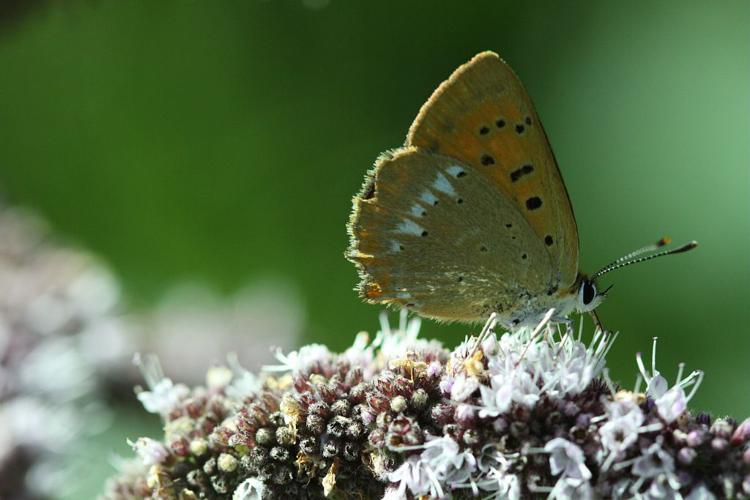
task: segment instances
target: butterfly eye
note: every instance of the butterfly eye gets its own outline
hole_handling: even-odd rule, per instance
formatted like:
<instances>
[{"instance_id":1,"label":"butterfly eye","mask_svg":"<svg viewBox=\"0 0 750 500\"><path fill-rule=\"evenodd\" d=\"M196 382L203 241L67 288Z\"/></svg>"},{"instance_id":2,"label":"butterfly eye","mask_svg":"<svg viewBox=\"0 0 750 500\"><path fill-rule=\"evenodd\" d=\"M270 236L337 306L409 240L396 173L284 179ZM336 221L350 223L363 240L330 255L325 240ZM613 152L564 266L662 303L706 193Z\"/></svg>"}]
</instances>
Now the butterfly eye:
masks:
<instances>
[{"instance_id":1,"label":"butterfly eye","mask_svg":"<svg viewBox=\"0 0 750 500\"><path fill-rule=\"evenodd\" d=\"M596 289L594 285L589 281L584 281L582 287L582 300L584 305L589 305L593 301L596 296Z\"/></svg>"}]
</instances>

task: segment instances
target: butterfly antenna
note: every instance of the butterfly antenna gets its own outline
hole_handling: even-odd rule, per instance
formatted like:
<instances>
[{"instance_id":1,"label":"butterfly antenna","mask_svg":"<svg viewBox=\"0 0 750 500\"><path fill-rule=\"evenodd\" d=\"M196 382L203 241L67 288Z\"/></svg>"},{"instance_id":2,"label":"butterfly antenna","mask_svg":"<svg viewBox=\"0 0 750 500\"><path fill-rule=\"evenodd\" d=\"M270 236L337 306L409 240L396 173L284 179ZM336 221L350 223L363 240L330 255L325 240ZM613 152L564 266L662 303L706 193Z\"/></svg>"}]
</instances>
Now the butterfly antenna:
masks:
<instances>
[{"instance_id":1,"label":"butterfly antenna","mask_svg":"<svg viewBox=\"0 0 750 500\"><path fill-rule=\"evenodd\" d=\"M659 240L655 243L645 246L627 254L614 261L611 265L620 263L634 258L645 253L656 250L671 243L671 237L665 236Z\"/></svg>"},{"instance_id":2,"label":"butterfly antenna","mask_svg":"<svg viewBox=\"0 0 750 500\"><path fill-rule=\"evenodd\" d=\"M612 271L624 267L669 255L687 252L697 247L698 243L693 241L674 249L665 250L648 255L640 257L639 256L650 251L656 250L670 243L671 239L667 237L663 237L656 243L639 249L628 254L612 262L595 273L591 277L592 280Z\"/></svg>"}]
</instances>

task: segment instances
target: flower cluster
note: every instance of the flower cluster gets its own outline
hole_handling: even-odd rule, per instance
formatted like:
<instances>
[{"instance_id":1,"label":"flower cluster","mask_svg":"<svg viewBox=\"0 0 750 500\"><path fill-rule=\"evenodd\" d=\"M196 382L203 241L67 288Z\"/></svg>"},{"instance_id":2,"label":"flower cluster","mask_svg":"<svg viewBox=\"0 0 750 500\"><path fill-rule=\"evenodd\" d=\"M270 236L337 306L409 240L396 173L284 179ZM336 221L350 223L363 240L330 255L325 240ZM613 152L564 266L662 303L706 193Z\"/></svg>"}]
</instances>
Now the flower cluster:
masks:
<instances>
[{"instance_id":1,"label":"flower cluster","mask_svg":"<svg viewBox=\"0 0 750 500\"><path fill-rule=\"evenodd\" d=\"M30 212L0 203L0 365L0 498L43 498L75 494L77 485L71 478L79 476L86 459L78 454L77 439L100 428L107 415L98 399L103 388L97 375L101 368L122 354L124 328L119 313L119 288L112 275L89 254L60 244L51 237L42 221Z\"/></svg>"},{"instance_id":2,"label":"flower cluster","mask_svg":"<svg viewBox=\"0 0 750 500\"><path fill-rule=\"evenodd\" d=\"M750 418L739 425L735 420L690 413L686 407L702 380L702 372L685 373L681 365L673 386L655 368L655 343L649 370L640 355L636 356L641 382L632 391L619 388L607 375L604 359L615 337L598 329L587 344L571 327L550 326L544 321L535 329L495 335L493 317L478 337L470 337L453 350L417 337L420 321L402 315L399 327L392 330L383 316L382 329L371 342L363 333L347 351L337 355L321 345L310 345L288 354L276 353L279 364L267 367L256 377L237 365L211 370L206 386L190 389L162 377L155 362L147 362L149 389L138 393L147 410L160 414L165 422L165 438L161 442L142 438L132 443L138 457L108 483L104 498L231 498L238 500L269 498L524 498L538 496L553 498L681 498L750 497Z\"/></svg>"},{"instance_id":3,"label":"flower cluster","mask_svg":"<svg viewBox=\"0 0 750 500\"><path fill-rule=\"evenodd\" d=\"M132 394L132 385L139 375L127 361L136 346L157 352L171 373L176 372L181 380L201 380L203 369L198 366L225 353L230 342L251 366L259 366L264 345L292 346L304 320L303 312L290 289L277 282L266 282L244 289L229 298L221 298L206 288L182 285L169 292L159 307L148 313L137 314L126 310L120 296L120 284L110 271L90 253L59 241L39 216L23 208L8 206L0 199L0 384L0 498L37 499L65 496L77 498L87 496L85 483L76 480L89 465L90 459L78 444L81 438L102 432L112 420L108 401L121 401L123 393ZM258 333L238 344L239 333L250 330Z\"/></svg>"}]
</instances>

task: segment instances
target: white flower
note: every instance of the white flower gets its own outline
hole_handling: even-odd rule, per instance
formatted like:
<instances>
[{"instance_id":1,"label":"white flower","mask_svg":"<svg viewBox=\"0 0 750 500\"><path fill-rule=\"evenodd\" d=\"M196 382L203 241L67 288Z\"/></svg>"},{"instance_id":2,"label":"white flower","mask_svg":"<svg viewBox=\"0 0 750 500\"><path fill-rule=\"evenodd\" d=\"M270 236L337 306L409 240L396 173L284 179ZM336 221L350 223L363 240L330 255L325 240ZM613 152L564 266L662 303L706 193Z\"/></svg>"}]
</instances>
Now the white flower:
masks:
<instances>
[{"instance_id":1,"label":"white flower","mask_svg":"<svg viewBox=\"0 0 750 500\"><path fill-rule=\"evenodd\" d=\"M443 484L459 483L464 481L469 478L476 469L476 459L470 449L461 452L457 443L449 437L442 437L431 440L424 444L424 450L421 455L421 459L435 474L440 479Z\"/></svg>"},{"instance_id":2,"label":"white flower","mask_svg":"<svg viewBox=\"0 0 750 500\"><path fill-rule=\"evenodd\" d=\"M603 451L609 456L603 466L603 470L607 470L617 456L635 442L644 422L643 412L637 404L635 395L629 396L623 395L615 400L607 403L606 408L608 420L600 427L599 431Z\"/></svg>"},{"instance_id":3,"label":"white flower","mask_svg":"<svg viewBox=\"0 0 750 500\"><path fill-rule=\"evenodd\" d=\"M226 387L231 381L233 377L233 373L232 370L224 366L214 366L207 371L206 378L206 386L210 389L220 389Z\"/></svg>"},{"instance_id":4,"label":"white flower","mask_svg":"<svg viewBox=\"0 0 750 500\"><path fill-rule=\"evenodd\" d=\"M374 364L374 348L369 343L368 336L365 332L361 332L356 336L354 344L343 353L342 357L348 361L350 366L360 368L363 372L365 379L371 378L374 374L376 368Z\"/></svg>"},{"instance_id":5,"label":"white flower","mask_svg":"<svg viewBox=\"0 0 750 500\"><path fill-rule=\"evenodd\" d=\"M581 332L576 340L570 327L558 341L551 328L547 327L546 333L540 334L550 317L546 317L535 329L524 328L512 335L504 334L498 342L494 334L489 335L482 341L483 351L488 360L488 369L491 375L490 384L491 390L481 389L482 403L485 408L483 416L494 416L505 411L509 392L512 401L530 408L535 406L542 393L552 396L562 397L582 393L601 372L604 366L604 358L615 336L598 331L588 347L580 341Z\"/></svg>"},{"instance_id":6,"label":"white flower","mask_svg":"<svg viewBox=\"0 0 750 500\"><path fill-rule=\"evenodd\" d=\"M164 461L169 456L169 452L162 443L146 437L142 437L133 442L128 440L128 443L138 455L141 459L144 465L149 466L158 464Z\"/></svg>"},{"instance_id":7,"label":"white flower","mask_svg":"<svg viewBox=\"0 0 750 500\"><path fill-rule=\"evenodd\" d=\"M538 374L534 374L524 371L516 371L512 376L512 397L513 401L530 408L534 407L542 392L537 380Z\"/></svg>"},{"instance_id":8,"label":"white flower","mask_svg":"<svg viewBox=\"0 0 750 500\"><path fill-rule=\"evenodd\" d=\"M488 481L481 483L480 487L485 490L495 492L489 498L512 500L519 500L521 497L521 485L519 477L516 475L507 473L501 470L492 468L487 475Z\"/></svg>"},{"instance_id":9,"label":"white flower","mask_svg":"<svg viewBox=\"0 0 750 500\"><path fill-rule=\"evenodd\" d=\"M190 389L186 386L182 384L174 384L171 379L165 377L158 359L155 355L148 355L144 358L137 352L133 358L133 362L140 370L150 390L141 390L137 395L139 400L147 411L151 413L155 413L165 417L183 400L190 394Z\"/></svg>"},{"instance_id":10,"label":"white flower","mask_svg":"<svg viewBox=\"0 0 750 500\"><path fill-rule=\"evenodd\" d=\"M235 490L232 497L232 500L262 500L265 490L265 484L260 479L252 477L254 478L249 478L242 482Z\"/></svg>"},{"instance_id":11,"label":"white flower","mask_svg":"<svg viewBox=\"0 0 750 500\"><path fill-rule=\"evenodd\" d=\"M418 456L410 456L395 471L388 473L388 478L390 482L399 484L397 492L400 498L405 498L405 494L407 489L413 494L418 496L428 494L434 497L443 497L443 491L440 483L433 473L431 475L428 469Z\"/></svg>"},{"instance_id":12,"label":"white flower","mask_svg":"<svg viewBox=\"0 0 750 500\"><path fill-rule=\"evenodd\" d=\"M591 500L595 498L593 490L587 481L576 486L572 484L564 478L560 478L555 485L548 497L549 500Z\"/></svg>"},{"instance_id":13,"label":"white flower","mask_svg":"<svg viewBox=\"0 0 750 500\"><path fill-rule=\"evenodd\" d=\"M451 375L445 374L447 375L443 376L439 383L439 387L441 392L445 395L449 395L451 393L454 381L454 379Z\"/></svg>"},{"instance_id":14,"label":"white flower","mask_svg":"<svg viewBox=\"0 0 750 500\"><path fill-rule=\"evenodd\" d=\"M450 391L452 400L457 401L463 401L473 394L479 386L479 382L475 377L467 376L463 374L459 374L454 378Z\"/></svg>"},{"instance_id":15,"label":"white flower","mask_svg":"<svg viewBox=\"0 0 750 500\"><path fill-rule=\"evenodd\" d=\"M585 464L585 455L579 446L569 441L562 438L554 438L545 445L544 450L550 454L549 460L551 473L555 476L560 475L571 485L576 487L589 480L592 476L590 471Z\"/></svg>"},{"instance_id":16,"label":"white flower","mask_svg":"<svg viewBox=\"0 0 750 500\"><path fill-rule=\"evenodd\" d=\"M276 351L275 357L281 363L278 365L269 365L262 367L266 371L276 371L281 372L290 371L296 373L304 372L318 364L325 363L334 356L326 346L319 344L309 344L296 351L292 351L285 356L280 349Z\"/></svg>"},{"instance_id":17,"label":"white flower","mask_svg":"<svg viewBox=\"0 0 750 500\"><path fill-rule=\"evenodd\" d=\"M443 347L439 341L422 339L418 338L421 322L419 317L408 318L408 311L402 308L399 318L399 324L396 329L392 329L388 321L388 316L385 312L380 315L381 328L370 346L377 352L377 357L385 361L407 358L410 353L419 353L425 351L443 352Z\"/></svg>"},{"instance_id":18,"label":"white flower","mask_svg":"<svg viewBox=\"0 0 750 500\"><path fill-rule=\"evenodd\" d=\"M490 381L490 387L483 385L480 386L480 392L482 401L482 405L479 414L480 418L489 417L493 417L508 411L511 405L513 393L513 386L510 379L504 379L499 376L493 376Z\"/></svg>"},{"instance_id":19,"label":"white flower","mask_svg":"<svg viewBox=\"0 0 750 500\"><path fill-rule=\"evenodd\" d=\"M442 498L444 494L443 487L457 485L469 479L476 470L476 458L470 449L460 450L458 444L449 437L432 438L426 444L401 447L395 451L402 451L422 449L420 457L413 455L407 458L399 468L388 474L389 481L399 484L398 492L403 495L407 488L416 496L428 494L432 497Z\"/></svg>"},{"instance_id":20,"label":"white flower","mask_svg":"<svg viewBox=\"0 0 750 500\"><path fill-rule=\"evenodd\" d=\"M643 497L647 500L654 500L658 499L671 500L683 500L683 496L679 493L680 485L675 476L671 475L662 474L653 479L646 493Z\"/></svg>"},{"instance_id":21,"label":"white flower","mask_svg":"<svg viewBox=\"0 0 750 500\"><path fill-rule=\"evenodd\" d=\"M641 456L637 458L632 467L632 471L635 476L646 478L656 477L663 474L671 474L674 470L674 460L670 454L662 449L661 445L658 442L651 445Z\"/></svg>"},{"instance_id":22,"label":"white flower","mask_svg":"<svg viewBox=\"0 0 750 500\"><path fill-rule=\"evenodd\" d=\"M233 373L231 381L225 390L227 396L238 401L242 401L246 398L261 391L262 384L259 377L242 367L236 353L230 353L227 357L228 363Z\"/></svg>"},{"instance_id":23,"label":"white flower","mask_svg":"<svg viewBox=\"0 0 750 500\"><path fill-rule=\"evenodd\" d=\"M647 383L647 395L653 398L659 414L667 423L671 423L687 410L687 404L695 394L702 381L703 371L693 371L686 379L682 378L684 366L681 362L679 366L677 380L673 387L669 389L667 380L656 369L656 346L657 338L654 337L652 351L652 368L650 373L646 370L640 352L636 357L639 370L641 375ZM686 395L684 389L692 385L690 394Z\"/></svg>"},{"instance_id":24,"label":"white flower","mask_svg":"<svg viewBox=\"0 0 750 500\"><path fill-rule=\"evenodd\" d=\"M716 500L715 495L702 483L692 489L690 493L685 498L685 500Z\"/></svg>"},{"instance_id":25,"label":"white flower","mask_svg":"<svg viewBox=\"0 0 750 500\"><path fill-rule=\"evenodd\" d=\"M602 372L605 364L604 358L608 352L616 336L597 330L591 342L588 347L580 341L580 331L577 339L573 339L572 329L568 328L564 336L556 343L544 342L539 352L540 358L538 370L542 373L545 391L549 393L558 394L562 396L579 394L588 387L592 380Z\"/></svg>"},{"instance_id":26,"label":"white flower","mask_svg":"<svg viewBox=\"0 0 750 500\"><path fill-rule=\"evenodd\" d=\"M675 420L687 410L687 398L682 388L677 386L665 392L662 396L655 400L656 407L659 414L662 418L669 423L673 422Z\"/></svg>"},{"instance_id":27,"label":"white flower","mask_svg":"<svg viewBox=\"0 0 750 500\"><path fill-rule=\"evenodd\" d=\"M147 411L165 416L169 414L180 402L188 396L190 391L187 386L180 384L175 384L168 378L164 378L152 387L150 391L145 390L138 393L137 397Z\"/></svg>"}]
</instances>

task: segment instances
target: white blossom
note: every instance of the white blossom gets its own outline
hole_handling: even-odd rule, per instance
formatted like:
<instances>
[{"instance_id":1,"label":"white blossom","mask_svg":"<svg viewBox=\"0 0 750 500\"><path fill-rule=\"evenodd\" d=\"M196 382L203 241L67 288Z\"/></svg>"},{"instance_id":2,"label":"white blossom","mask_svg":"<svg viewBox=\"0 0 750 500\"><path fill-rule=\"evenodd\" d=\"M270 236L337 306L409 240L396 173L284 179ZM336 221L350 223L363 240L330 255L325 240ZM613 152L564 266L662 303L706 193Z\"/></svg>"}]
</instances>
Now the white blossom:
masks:
<instances>
[{"instance_id":1,"label":"white blossom","mask_svg":"<svg viewBox=\"0 0 750 500\"><path fill-rule=\"evenodd\" d=\"M241 401L254 394L260 392L262 385L259 377L242 367L235 352L227 356L228 363L234 375L225 390L228 397Z\"/></svg>"},{"instance_id":2,"label":"white blossom","mask_svg":"<svg viewBox=\"0 0 750 500\"><path fill-rule=\"evenodd\" d=\"M261 500L265 492L265 484L259 478L251 477L242 482L235 490L232 497L232 500Z\"/></svg>"},{"instance_id":3,"label":"white blossom","mask_svg":"<svg viewBox=\"0 0 750 500\"><path fill-rule=\"evenodd\" d=\"M577 485L571 484L571 482L562 477L556 482L556 483L552 490L548 495L548 499L553 500L591 500L595 498L593 490L591 486L588 482L584 482Z\"/></svg>"},{"instance_id":4,"label":"white blossom","mask_svg":"<svg viewBox=\"0 0 750 500\"><path fill-rule=\"evenodd\" d=\"M495 492L487 498L497 499L518 500L521 498L521 485L520 478L514 474L510 474L498 469L492 468L487 475L488 481L481 485L482 489Z\"/></svg>"},{"instance_id":5,"label":"white blossom","mask_svg":"<svg viewBox=\"0 0 750 500\"><path fill-rule=\"evenodd\" d=\"M164 378L149 390L143 390L137 394L138 399L148 412L165 416L185 398L189 395L190 390L187 386L180 384L174 384L172 380L168 378Z\"/></svg>"},{"instance_id":6,"label":"white blossom","mask_svg":"<svg viewBox=\"0 0 750 500\"><path fill-rule=\"evenodd\" d=\"M701 483L693 488L689 494L685 498L685 500L716 500L715 496L705 485Z\"/></svg>"},{"instance_id":7,"label":"white blossom","mask_svg":"<svg viewBox=\"0 0 750 500\"><path fill-rule=\"evenodd\" d=\"M637 440L637 437L645 418L635 399L635 396L631 397L622 397L606 404L607 418L606 422L600 427L599 432L603 449L611 457L610 462L620 453L626 449Z\"/></svg>"},{"instance_id":8,"label":"white blossom","mask_svg":"<svg viewBox=\"0 0 750 500\"><path fill-rule=\"evenodd\" d=\"M375 373L375 367L373 363L374 359L374 348L369 342L368 336L365 332L361 332L356 336L354 344L343 353L343 358L349 362L350 366L362 369L365 378L369 378Z\"/></svg>"},{"instance_id":9,"label":"white blossom","mask_svg":"<svg viewBox=\"0 0 750 500\"><path fill-rule=\"evenodd\" d=\"M164 461L169 456L169 452L162 443L151 438L141 437L134 442L130 441L127 442L141 459L144 465L149 466L158 464Z\"/></svg>"},{"instance_id":10,"label":"white blossom","mask_svg":"<svg viewBox=\"0 0 750 500\"><path fill-rule=\"evenodd\" d=\"M317 364L323 363L332 358L332 354L326 346L319 344L308 344L297 351L293 351L285 355L279 348L276 352L275 357L281 363L277 365L266 365L263 369L270 372L283 372L290 371L295 374L306 371Z\"/></svg>"},{"instance_id":11,"label":"white blossom","mask_svg":"<svg viewBox=\"0 0 750 500\"><path fill-rule=\"evenodd\" d=\"M479 381L474 377L460 374L454 378L450 391L451 397L452 400L460 402L465 400L479 388Z\"/></svg>"},{"instance_id":12,"label":"white blossom","mask_svg":"<svg viewBox=\"0 0 750 500\"><path fill-rule=\"evenodd\" d=\"M633 474L639 477L648 478L656 477L663 474L672 474L674 470L674 460L670 454L663 450L661 445L658 442L651 445L634 463L632 467Z\"/></svg>"},{"instance_id":13,"label":"white blossom","mask_svg":"<svg viewBox=\"0 0 750 500\"><path fill-rule=\"evenodd\" d=\"M399 359L406 357L408 353L433 349L438 350L442 350L442 344L435 340L428 340L417 337L421 326L421 320L417 315L409 320L407 311L404 308L399 315L399 323L396 329L391 328L389 323L387 314L383 312L380 316L381 327L372 343L372 347L377 350L380 357L386 360Z\"/></svg>"},{"instance_id":14,"label":"white blossom","mask_svg":"<svg viewBox=\"0 0 750 500\"><path fill-rule=\"evenodd\" d=\"M680 363L676 384L670 389L667 381L656 369L656 348L657 338L653 338L652 351L652 367L650 373L646 370L640 352L636 357L639 370L641 375L647 384L647 395L653 398L660 416L668 423L672 422L686 411L688 402L692 399L703 378L703 371L694 371L687 378L682 379L684 365ZM685 388L692 386L690 394L686 395Z\"/></svg>"},{"instance_id":15,"label":"white blossom","mask_svg":"<svg viewBox=\"0 0 750 500\"><path fill-rule=\"evenodd\" d=\"M460 483L466 480L476 469L476 459L470 449L461 451L457 443L449 437L442 437L431 440L424 444L424 450L420 458L435 474L444 484Z\"/></svg>"},{"instance_id":16,"label":"white blossom","mask_svg":"<svg viewBox=\"0 0 750 500\"><path fill-rule=\"evenodd\" d=\"M422 460L418 456L414 455L406 459L395 471L388 473L388 480L393 483L398 483L398 494L400 498L404 498L407 488L413 495L424 495L428 494L434 497L439 497L443 496L442 486L434 473L427 468Z\"/></svg>"},{"instance_id":17,"label":"white blossom","mask_svg":"<svg viewBox=\"0 0 750 500\"><path fill-rule=\"evenodd\" d=\"M513 393L512 379L504 379L498 376L493 376L490 381L490 386L480 385L480 391L482 402L481 408L479 414L480 417L493 417L508 411L511 405Z\"/></svg>"},{"instance_id":18,"label":"white blossom","mask_svg":"<svg viewBox=\"0 0 750 500\"><path fill-rule=\"evenodd\" d=\"M562 438L554 438L545 445L544 450L550 454L549 460L551 473L556 476L560 475L571 485L576 487L592 478L591 472L585 464L585 455L578 445Z\"/></svg>"}]
</instances>

